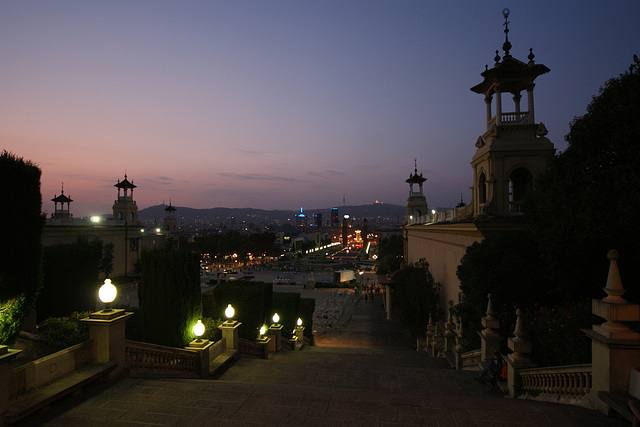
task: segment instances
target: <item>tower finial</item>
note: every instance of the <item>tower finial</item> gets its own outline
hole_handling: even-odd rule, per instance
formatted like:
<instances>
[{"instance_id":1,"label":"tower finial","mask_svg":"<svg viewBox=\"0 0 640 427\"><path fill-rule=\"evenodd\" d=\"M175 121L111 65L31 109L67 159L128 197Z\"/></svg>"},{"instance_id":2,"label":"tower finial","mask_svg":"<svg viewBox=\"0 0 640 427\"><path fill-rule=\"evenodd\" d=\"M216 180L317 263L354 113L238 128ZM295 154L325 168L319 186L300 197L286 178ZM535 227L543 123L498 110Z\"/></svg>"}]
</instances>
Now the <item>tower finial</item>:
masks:
<instances>
[{"instance_id":1,"label":"tower finial","mask_svg":"<svg viewBox=\"0 0 640 427\"><path fill-rule=\"evenodd\" d=\"M505 52L505 57L510 56L509 52L512 47L512 46L508 39L509 28L508 27L509 23L508 18L510 14L510 10L508 8L504 8L502 12L503 15L505 20L504 24L505 41L502 48Z\"/></svg>"},{"instance_id":2,"label":"tower finial","mask_svg":"<svg viewBox=\"0 0 640 427\"><path fill-rule=\"evenodd\" d=\"M417 158L418 157L414 158L414 172L416 176L417 174Z\"/></svg>"}]
</instances>

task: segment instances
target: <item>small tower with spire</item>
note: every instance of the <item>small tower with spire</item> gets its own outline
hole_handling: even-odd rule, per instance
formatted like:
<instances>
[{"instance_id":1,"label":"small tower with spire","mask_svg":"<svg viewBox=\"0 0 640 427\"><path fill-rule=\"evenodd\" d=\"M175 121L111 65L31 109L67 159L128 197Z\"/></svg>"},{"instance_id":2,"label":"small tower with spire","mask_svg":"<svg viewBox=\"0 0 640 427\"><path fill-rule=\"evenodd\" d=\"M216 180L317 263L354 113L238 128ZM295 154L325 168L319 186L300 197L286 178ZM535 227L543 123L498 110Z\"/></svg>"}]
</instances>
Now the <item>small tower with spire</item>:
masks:
<instances>
[{"instance_id":1,"label":"small tower with spire","mask_svg":"<svg viewBox=\"0 0 640 427\"><path fill-rule=\"evenodd\" d=\"M163 223L162 227L166 232L173 233L177 232L177 220L174 215L176 210L177 209L171 205L171 199L169 205L164 208L165 214L165 218L163 219Z\"/></svg>"},{"instance_id":2,"label":"small tower with spire","mask_svg":"<svg viewBox=\"0 0 640 427\"><path fill-rule=\"evenodd\" d=\"M543 123L535 123L533 90L536 77L551 71L545 66L534 62L533 50L529 48L528 63L523 62L511 56L512 46L508 38L510 9L503 9L505 41L502 47L504 54L502 58L497 50L494 66L481 73L484 81L470 89L474 92L484 95L486 107L486 130L476 141L477 150L471 163L474 170L473 201L473 210L474 216L485 214L490 215L505 215L521 213L521 204L524 197L533 186L533 178L542 172L555 151L553 144L545 137L547 131ZM502 102L504 94L512 94L513 111L505 111ZM527 93L526 111L521 108L522 91Z\"/></svg>"},{"instance_id":3,"label":"small tower with spire","mask_svg":"<svg viewBox=\"0 0 640 427\"><path fill-rule=\"evenodd\" d=\"M422 173L418 174L417 169L417 157L414 161L414 171L405 182L409 183L409 196L407 200L407 205L405 217L405 224L410 222L413 218L425 215L427 214L428 205L426 198L423 193L423 184L427 179L423 177ZM418 189L414 189L414 185L417 185Z\"/></svg>"},{"instance_id":4,"label":"small tower with spire","mask_svg":"<svg viewBox=\"0 0 640 427\"><path fill-rule=\"evenodd\" d=\"M69 197L64 194L64 187L62 183L61 194L58 196L54 194L54 198L50 200L54 202L54 212L51 217L56 220L69 220L72 218L72 214L70 212L70 204L73 200ZM64 208L66 203L66 209Z\"/></svg>"},{"instance_id":5,"label":"small tower with spire","mask_svg":"<svg viewBox=\"0 0 640 427\"><path fill-rule=\"evenodd\" d=\"M137 204L133 198L133 191L137 186L135 185L127 179L127 175L125 173L123 181L118 180L117 184L113 185L118 189L117 199L114 201L113 210L113 219L115 220L126 221L128 225L138 224Z\"/></svg>"}]
</instances>

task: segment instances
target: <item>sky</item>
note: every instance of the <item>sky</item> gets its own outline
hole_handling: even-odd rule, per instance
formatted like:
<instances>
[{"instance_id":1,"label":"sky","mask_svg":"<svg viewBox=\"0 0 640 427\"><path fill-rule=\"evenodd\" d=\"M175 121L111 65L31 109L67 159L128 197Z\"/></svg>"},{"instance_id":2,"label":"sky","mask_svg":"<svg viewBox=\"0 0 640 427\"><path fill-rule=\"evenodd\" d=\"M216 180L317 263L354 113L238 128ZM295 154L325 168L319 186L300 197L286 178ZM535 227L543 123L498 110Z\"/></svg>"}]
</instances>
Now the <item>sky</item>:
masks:
<instances>
[{"instance_id":1,"label":"sky","mask_svg":"<svg viewBox=\"0 0 640 427\"><path fill-rule=\"evenodd\" d=\"M381 202L405 205L410 187L405 182L415 165L427 180L423 189L430 207L454 207L462 197L468 204L473 177L470 163L478 136L486 131L484 99L468 89L482 81L481 72L494 64L493 57L504 41L502 8L509 8L511 55L525 62L531 47L536 60L552 70L537 79L534 93L536 121L546 124L549 138L560 151L566 148L564 137L573 118L585 114L588 103L606 80L625 71L640 50L640 3L636 1L454 1L400 0L252 1L248 0L4 1L0 2L0 148L36 163L42 170L43 211L53 212L52 198L62 190L74 200L70 209L76 217L110 212L118 190L113 186L126 175L137 187L134 193L139 209L164 203L195 208L225 207L297 210Z\"/></svg>"}]
</instances>

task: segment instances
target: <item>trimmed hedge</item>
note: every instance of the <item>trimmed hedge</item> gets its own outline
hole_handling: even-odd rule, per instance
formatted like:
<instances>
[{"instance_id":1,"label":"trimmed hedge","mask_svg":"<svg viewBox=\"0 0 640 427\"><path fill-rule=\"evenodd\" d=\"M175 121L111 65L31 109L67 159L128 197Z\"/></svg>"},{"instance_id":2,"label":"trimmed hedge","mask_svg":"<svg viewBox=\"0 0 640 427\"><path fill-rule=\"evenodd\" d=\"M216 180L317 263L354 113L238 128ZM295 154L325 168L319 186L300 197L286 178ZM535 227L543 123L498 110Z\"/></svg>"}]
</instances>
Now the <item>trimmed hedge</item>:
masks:
<instances>
[{"instance_id":1,"label":"trimmed hedge","mask_svg":"<svg viewBox=\"0 0 640 427\"><path fill-rule=\"evenodd\" d=\"M167 251L143 251L141 255L142 279L138 289L144 337L146 342L175 347L183 347L194 338L192 328L202 316L200 281L199 279L200 263L198 254L193 253L182 250L171 250Z\"/></svg>"},{"instance_id":2,"label":"trimmed hedge","mask_svg":"<svg viewBox=\"0 0 640 427\"><path fill-rule=\"evenodd\" d=\"M300 317L300 294L293 292L274 292L273 294L272 313L278 313L280 318L279 323L283 325L283 337L288 337L292 336L292 332L296 326L297 319ZM272 314L269 320L269 324L273 323Z\"/></svg>"},{"instance_id":3,"label":"trimmed hedge","mask_svg":"<svg viewBox=\"0 0 640 427\"><path fill-rule=\"evenodd\" d=\"M311 298L300 298L300 305L299 316L303 322L303 326L305 326L304 335L310 339L313 335L313 314L315 310L315 299Z\"/></svg>"},{"instance_id":4,"label":"trimmed hedge","mask_svg":"<svg viewBox=\"0 0 640 427\"><path fill-rule=\"evenodd\" d=\"M100 285L99 278L99 264L102 257L102 248L100 242L96 241L89 242L79 238L77 243L51 246L43 248L43 262L44 282L37 304L37 318L38 322L50 317L61 317L75 311L94 311L96 306L97 294Z\"/></svg>"},{"instance_id":5,"label":"trimmed hedge","mask_svg":"<svg viewBox=\"0 0 640 427\"><path fill-rule=\"evenodd\" d=\"M213 291L214 299L214 307L210 317L221 319L226 319L224 312L229 303L235 308L235 313L234 319L242 322L238 330L239 336L246 339L254 340L258 337L259 330L262 325L271 323L272 295L273 284L269 283L238 280L217 286Z\"/></svg>"}]
</instances>

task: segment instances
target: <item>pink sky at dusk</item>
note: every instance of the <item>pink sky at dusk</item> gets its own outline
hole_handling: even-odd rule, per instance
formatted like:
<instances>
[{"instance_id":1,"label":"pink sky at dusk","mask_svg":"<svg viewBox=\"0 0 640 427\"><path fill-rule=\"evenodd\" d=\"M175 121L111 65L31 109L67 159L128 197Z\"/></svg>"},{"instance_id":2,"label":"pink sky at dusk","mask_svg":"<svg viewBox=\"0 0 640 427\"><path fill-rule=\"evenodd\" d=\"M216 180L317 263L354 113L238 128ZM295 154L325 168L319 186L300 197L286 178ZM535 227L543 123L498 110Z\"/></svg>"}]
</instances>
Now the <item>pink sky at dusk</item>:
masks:
<instances>
[{"instance_id":1,"label":"pink sky at dusk","mask_svg":"<svg viewBox=\"0 0 640 427\"><path fill-rule=\"evenodd\" d=\"M601 2L511 1L500 5L491 1L437 2L415 1L139 1L3 1L0 5L0 148L35 162L42 170L43 209L51 212L62 182L75 216L110 212L117 190L112 186L126 174L138 186L134 194L140 209L172 200L173 205L195 207L250 207L268 209L324 208L342 204L343 194L350 205L383 202L405 205L409 189L404 181L413 170L415 156L426 179L425 191L430 207L454 207L462 194L469 203L472 178L470 163L476 138L485 131L484 99L468 89L483 80L480 74L504 42L502 7L511 8L509 37L513 56L524 61L532 46L537 60L552 69L535 82L536 120L544 122L558 150L566 148L564 137L574 116L583 115L591 98L606 80L625 71L639 49L640 2L634 1Z\"/></svg>"}]
</instances>

